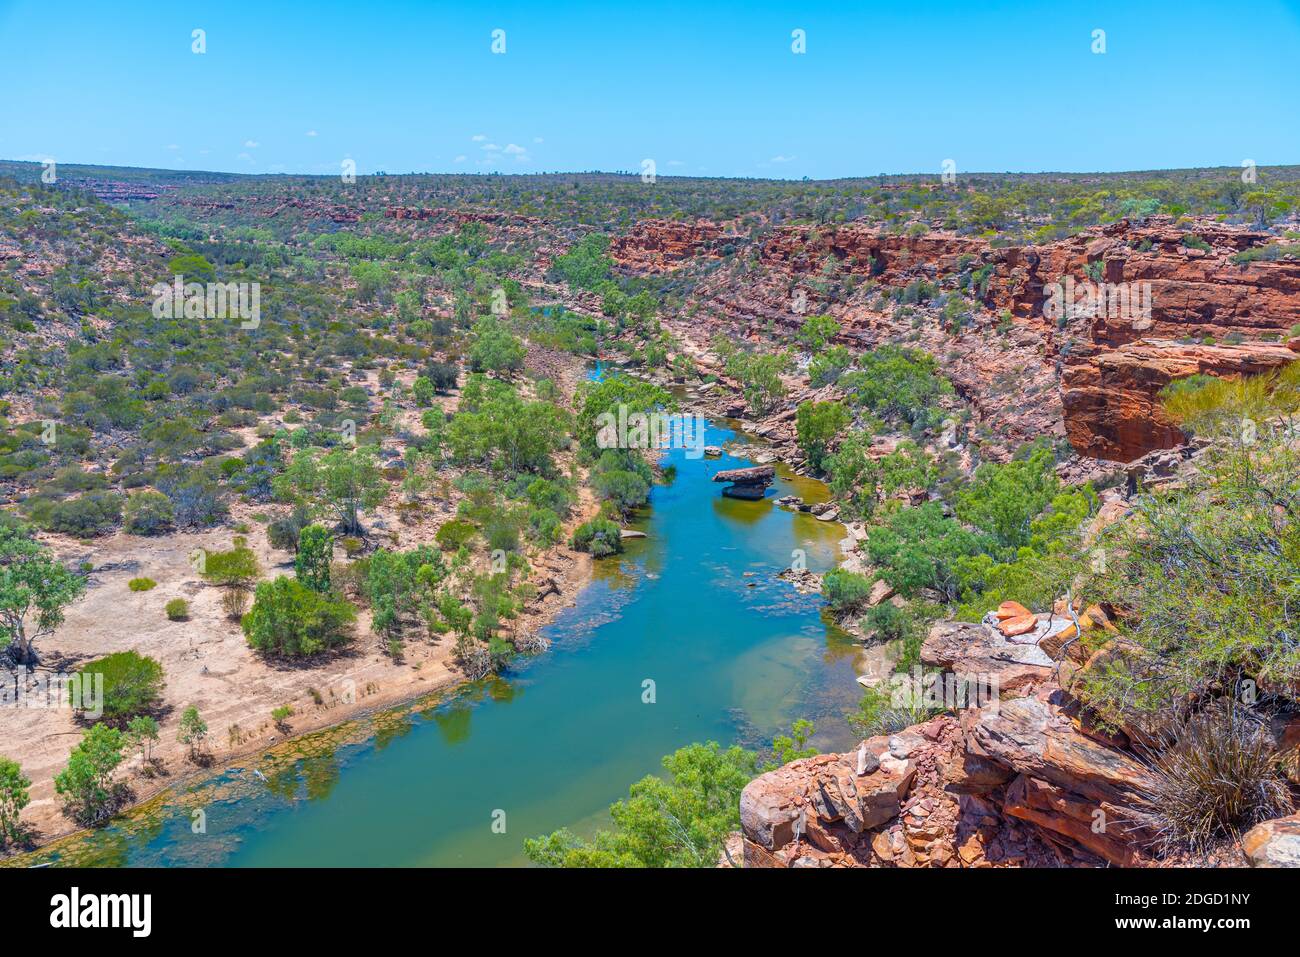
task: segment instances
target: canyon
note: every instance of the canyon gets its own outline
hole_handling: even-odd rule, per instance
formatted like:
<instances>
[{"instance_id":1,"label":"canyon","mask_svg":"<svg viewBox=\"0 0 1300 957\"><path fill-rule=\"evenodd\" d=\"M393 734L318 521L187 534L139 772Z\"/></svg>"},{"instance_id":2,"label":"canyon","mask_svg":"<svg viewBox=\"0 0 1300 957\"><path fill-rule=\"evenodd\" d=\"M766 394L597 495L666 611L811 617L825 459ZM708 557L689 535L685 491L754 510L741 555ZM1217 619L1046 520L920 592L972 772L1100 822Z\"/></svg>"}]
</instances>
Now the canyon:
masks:
<instances>
[{"instance_id":1,"label":"canyon","mask_svg":"<svg viewBox=\"0 0 1300 957\"><path fill-rule=\"evenodd\" d=\"M940 231L912 234L863 225L779 226L736 258L743 264L717 267L701 278L692 295L696 328L759 341L770 327L792 333L807 315L823 311L841 322L840 342L860 350L895 341L913 344L941 358L944 371L991 432L1001 433L1012 443L1047 435L1066 437L1078 455L1123 462L1182 444L1186 438L1161 412L1156 396L1171 381L1198 373L1220 376L1254 374L1282 366L1294 358L1289 332L1300 320L1300 260L1293 255L1234 261L1243 252L1267 247L1273 235L1203 219L1179 224L1166 216L1141 222L1119 221L1043 246L997 246L981 238ZM642 222L610 245L617 266L633 272L658 272L712 256L723 230L718 225ZM882 302L881 292L924 281L946 289L963 269L983 279L972 298L979 308L970 325L955 331L917 322L914 316ZM1090 284L1111 297L1052 313L1053 285L1069 278L1080 291Z\"/></svg>"}]
</instances>

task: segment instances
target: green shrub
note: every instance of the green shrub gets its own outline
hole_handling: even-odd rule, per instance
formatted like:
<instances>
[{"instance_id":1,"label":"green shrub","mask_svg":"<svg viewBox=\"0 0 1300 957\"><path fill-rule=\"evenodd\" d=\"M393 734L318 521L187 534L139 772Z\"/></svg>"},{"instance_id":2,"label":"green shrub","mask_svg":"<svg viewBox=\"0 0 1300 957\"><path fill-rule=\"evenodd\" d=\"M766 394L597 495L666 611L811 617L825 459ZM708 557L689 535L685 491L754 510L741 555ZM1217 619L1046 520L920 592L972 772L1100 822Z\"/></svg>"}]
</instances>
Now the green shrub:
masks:
<instances>
[{"instance_id":1,"label":"green shrub","mask_svg":"<svg viewBox=\"0 0 1300 957\"><path fill-rule=\"evenodd\" d=\"M156 581L146 577L139 577L131 579L128 583L128 587L131 592L143 592L151 590L157 585Z\"/></svg>"},{"instance_id":2,"label":"green shrub","mask_svg":"<svg viewBox=\"0 0 1300 957\"><path fill-rule=\"evenodd\" d=\"M124 530L131 534L145 536L161 534L171 528L174 522L174 514L171 500L159 492L146 490L132 493L127 500L124 512Z\"/></svg>"},{"instance_id":3,"label":"green shrub","mask_svg":"<svg viewBox=\"0 0 1300 957\"><path fill-rule=\"evenodd\" d=\"M309 525L301 531L298 541L298 548L295 560L295 574L300 582L317 592L328 592L331 586L330 575L330 563L332 559L334 538L329 530L320 525Z\"/></svg>"},{"instance_id":4,"label":"green shrub","mask_svg":"<svg viewBox=\"0 0 1300 957\"><path fill-rule=\"evenodd\" d=\"M189 606L187 601L182 598L176 598L167 602L165 606L165 612L168 619L174 621L180 621L187 620L189 615Z\"/></svg>"},{"instance_id":5,"label":"green shrub","mask_svg":"<svg viewBox=\"0 0 1300 957\"><path fill-rule=\"evenodd\" d=\"M867 600L871 592L874 581L860 574L838 567L828 571L822 578L822 593L833 611L841 614L858 610Z\"/></svg>"},{"instance_id":6,"label":"green shrub","mask_svg":"<svg viewBox=\"0 0 1300 957\"><path fill-rule=\"evenodd\" d=\"M476 527L470 522L459 519L454 519L445 523L440 527L435 535L435 540L442 549L449 551L456 551L471 540L477 532Z\"/></svg>"},{"instance_id":7,"label":"green shrub","mask_svg":"<svg viewBox=\"0 0 1300 957\"><path fill-rule=\"evenodd\" d=\"M356 616L354 606L333 594L320 594L291 578L280 576L272 581L259 583L255 592L253 607L243 618L242 627L251 647L268 655L282 657L300 657L314 655L351 640L351 628Z\"/></svg>"},{"instance_id":8,"label":"green shrub","mask_svg":"<svg viewBox=\"0 0 1300 957\"><path fill-rule=\"evenodd\" d=\"M110 816L121 802L125 792L124 785L112 781L112 773L122 761L126 739L122 731L99 722L85 732L82 739L71 752L66 768L55 777L55 790L64 803L65 812L83 825L93 825Z\"/></svg>"},{"instance_id":9,"label":"green shrub","mask_svg":"<svg viewBox=\"0 0 1300 957\"><path fill-rule=\"evenodd\" d=\"M209 582L216 585L237 588L248 588L261 575L261 569L254 553L246 545L236 545L232 550L207 552L202 555L201 575Z\"/></svg>"},{"instance_id":10,"label":"green shrub","mask_svg":"<svg viewBox=\"0 0 1300 957\"><path fill-rule=\"evenodd\" d=\"M42 526L48 531L79 537L94 537L108 534L115 529L122 516L122 495L110 492L91 492L71 500L53 503Z\"/></svg>"},{"instance_id":11,"label":"green shrub","mask_svg":"<svg viewBox=\"0 0 1300 957\"><path fill-rule=\"evenodd\" d=\"M163 682L163 670L159 661L132 651L125 651L112 654L84 664L77 673L82 676L80 687L83 709L90 701L88 692L97 686L97 675L103 675L103 719L113 724L122 724L131 718L154 709L161 702Z\"/></svg>"},{"instance_id":12,"label":"green shrub","mask_svg":"<svg viewBox=\"0 0 1300 957\"><path fill-rule=\"evenodd\" d=\"M597 558L622 552L622 541L620 527L615 523L605 519L594 519L579 526L573 534L570 544L575 551L589 552Z\"/></svg>"}]
</instances>

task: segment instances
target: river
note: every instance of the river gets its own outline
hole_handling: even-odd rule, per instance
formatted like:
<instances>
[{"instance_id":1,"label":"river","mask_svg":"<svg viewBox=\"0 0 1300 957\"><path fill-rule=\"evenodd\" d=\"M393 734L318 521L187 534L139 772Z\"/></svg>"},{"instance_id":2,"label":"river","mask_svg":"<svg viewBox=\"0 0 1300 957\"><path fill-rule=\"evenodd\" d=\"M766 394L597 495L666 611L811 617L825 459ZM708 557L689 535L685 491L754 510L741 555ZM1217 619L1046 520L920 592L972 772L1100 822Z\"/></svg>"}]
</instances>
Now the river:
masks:
<instances>
[{"instance_id":1,"label":"river","mask_svg":"<svg viewBox=\"0 0 1300 957\"><path fill-rule=\"evenodd\" d=\"M154 800L99 831L54 843L28 860L111 866L496 866L525 864L522 840L565 826L582 833L608 822L606 808L644 774L658 772L660 757L690 742L712 740L761 748L799 716L815 720L819 748L845 748L853 741L842 716L856 701L856 645L824 619L821 598L801 595L775 576L802 549L813 572L833 566L844 527L775 506L771 499L791 492L813 502L826 498L825 486L779 469L777 482L761 502L723 498L711 474L751 463L742 456L696 459L672 449L665 460L678 468L672 484L654 487L651 505L633 524L648 536L628 541L624 555L597 561L594 579L545 630L553 644L548 654L521 660L500 677L446 694L417 709L402 709L294 741L260 758ZM747 441L723 424L713 424L706 439L711 446Z\"/></svg>"}]
</instances>

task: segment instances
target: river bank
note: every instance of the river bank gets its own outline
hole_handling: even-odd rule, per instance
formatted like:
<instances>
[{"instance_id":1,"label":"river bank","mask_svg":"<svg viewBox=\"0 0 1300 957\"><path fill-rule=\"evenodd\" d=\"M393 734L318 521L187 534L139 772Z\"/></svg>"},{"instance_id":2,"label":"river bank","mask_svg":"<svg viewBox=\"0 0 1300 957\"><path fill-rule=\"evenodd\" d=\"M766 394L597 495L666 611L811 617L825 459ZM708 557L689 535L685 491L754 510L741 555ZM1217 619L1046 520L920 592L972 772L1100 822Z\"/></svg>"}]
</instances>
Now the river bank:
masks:
<instances>
[{"instance_id":1,"label":"river bank","mask_svg":"<svg viewBox=\"0 0 1300 957\"><path fill-rule=\"evenodd\" d=\"M794 717L811 717L819 724L818 746L844 747L849 736L841 715L852 702L854 645L823 620L820 598L800 595L777 576L800 548L816 571L833 566L840 529L772 504L723 499L709 475L745 459L688 460L679 452L669 454L678 476L670 485L656 486L652 507L631 524L649 536L629 541L626 554L594 563L591 583L545 629L551 652L515 663L499 679L424 697L418 702L335 731L282 743L255 759L159 797L145 809L77 842L61 842L35 859L69 863L97 856L103 863L165 865L520 864L522 839L567 825L581 830L600 825L607 807L638 777L656 771L660 757L689 742L709 739L761 747ZM743 446L744 438L715 426L710 440ZM489 827L498 809L510 819L507 839ZM206 833L191 832L193 811L204 810ZM795 488L779 475L779 492Z\"/></svg>"},{"instance_id":2,"label":"river bank","mask_svg":"<svg viewBox=\"0 0 1300 957\"><path fill-rule=\"evenodd\" d=\"M296 739L454 690L468 681L455 658L451 635L406 642L399 661L370 632L370 611L359 611L354 643L339 653L289 665L264 659L249 647L240 626L220 606L223 590L206 583L193 567L193 555L229 549L236 534L242 534L267 575L293 574L292 554L270 547L263 519L286 509L236 502L226 526L203 532L144 537L118 533L89 543L51 534L42 536L64 562L91 567L86 595L67 610L64 624L42 643L43 663L36 673L68 673L105 654L131 650L157 659L167 679L153 766L146 766L138 753L130 754L116 774L129 788L120 814ZM26 849L37 849L83 831L64 815L53 782L85 728L66 707L0 707L2 754L18 762L29 779L31 801L20 818L31 838ZM591 557L567 548L571 530L594 515L598 506L584 484L578 505L566 522L562 543L529 556L539 596L508 624L507 638L540 631L573 603L592 577ZM425 514L416 520L395 502L383 503L368 519L372 536L393 548L433 543L437 527L456 514L456 497L426 503ZM569 397L586 375L580 358L541 349L530 356ZM180 713L188 705L196 706L210 729L203 763L196 764L176 737ZM164 613L165 604L181 598L189 605L186 619L172 622ZM132 591L130 582L143 577L157 583L149 591ZM437 399L444 411L455 412L458 392ZM272 719L272 710L288 706L294 712L285 722ZM415 412L407 410L408 427L419 419Z\"/></svg>"}]
</instances>

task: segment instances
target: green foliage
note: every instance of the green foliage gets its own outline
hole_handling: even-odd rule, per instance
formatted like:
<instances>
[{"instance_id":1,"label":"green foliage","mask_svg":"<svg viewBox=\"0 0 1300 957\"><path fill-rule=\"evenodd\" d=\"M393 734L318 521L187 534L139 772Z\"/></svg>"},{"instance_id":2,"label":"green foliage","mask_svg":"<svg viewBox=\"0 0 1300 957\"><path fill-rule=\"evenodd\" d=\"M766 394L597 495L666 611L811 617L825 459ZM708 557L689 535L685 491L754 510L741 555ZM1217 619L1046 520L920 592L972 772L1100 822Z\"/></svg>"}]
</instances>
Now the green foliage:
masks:
<instances>
[{"instance_id":1,"label":"green foliage","mask_svg":"<svg viewBox=\"0 0 1300 957\"><path fill-rule=\"evenodd\" d=\"M191 758L202 752L206 742L209 730L206 722L201 716L196 706L190 705L183 710L178 726L177 741L190 747Z\"/></svg>"},{"instance_id":2,"label":"green foliage","mask_svg":"<svg viewBox=\"0 0 1300 957\"><path fill-rule=\"evenodd\" d=\"M1060 484L1053 470L1055 462L1052 450L1044 445L1033 449L1027 457L1002 464L985 463L978 468L967 488L957 495L955 510L958 517L988 534L1000 549L1014 549L1030 544L1030 524L1056 495Z\"/></svg>"},{"instance_id":3,"label":"green foliage","mask_svg":"<svg viewBox=\"0 0 1300 957\"><path fill-rule=\"evenodd\" d=\"M436 392L433 382L426 376L422 375L416 378L412 385L412 395L418 407L425 408L429 407L433 402Z\"/></svg>"},{"instance_id":4,"label":"green foliage","mask_svg":"<svg viewBox=\"0 0 1300 957\"><path fill-rule=\"evenodd\" d=\"M387 491L387 486L378 467L376 446L365 445L352 450L338 447L322 455L316 449L304 449L295 454L287 469L275 478L273 485L277 498L302 506L312 517L331 516L337 519L344 533L359 534L362 530L359 519L360 511L374 508L382 501Z\"/></svg>"},{"instance_id":5,"label":"green foliage","mask_svg":"<svg viewBox=\"0 0 1300 957\"><path fill-rule=\"evenodd\" d=\"M976 537L952 519L945 517L939 503L928 502L918 507L901 509L889 517L885 524L870 530L867 541L867 551L873 563L879 568L881 577L897 591L907 597L916 597L923 589L932 589L948 600L956 598L958 585L954 564L962 555L974 555L980 548Z\"/></svg>"},{"instance_id":6,"label":"green foliage","mask_svg":"<svg viewBox=\"0 0 1300 957\"><path fill-rule=\"evenodd\" d=\"M481 466L511 476L523 472L545 475L553 472L553 456L567 440L568 416L560 407L546 401L526 402L506 383L472 377L462 396L461 410L453 417L446 430L446 445L453 463L463 466Z\"/></svg>"},{"instance_id":7,"label":"green foliage","mask_svg":"<svg viewBox=\"0 0 1300 957\"><path fill-rule=\"evenodd\" d=\"M575 551L589 552L596 558L608 556L622 551L622 541L619 526L612 521L597 518L582 524L574 531L570 544Z\"/></svg>"},{"instance_id":8,"label":"green foliage","mask_svg":"<svg viewBox=\"0 0 1300 957\"><path fill-rule=\"evenodd\" d=\"M811 385L815 388L820 388L838 381L853 364L853 353L845 346L836 345L824 350L813 358L809 365L808 371Z\"/></svg>"},{"instance_id":9,"label":"green foliage","mask_svg":"<svg viewBox=\"0 0 1300 957\"><path fill-rule=\"evenodd\" d=\"M96 537L108 534L115 529L122 517L122 496L112 492L89 492L76 498L52 503L40 511L31 513L33 520L38 522L45 530L82 538Z\"/></svg>"},{"instance_id":10,"label":"green foliage","mask_svg":"<svg viewBox=\"0 0 1300 957\"><path fill-rule=\"evenodd\" d=\"M441 525L434 537L440 548L449 551L457 551L471 540L477 532L476 526L471 522L460 519L453 519Z\"/></svg>"},{"instance_id":11,"label":"green foliage","mask_svg":"<svg viewBox=\"0 0 1300 957\"><path fill-rule=\"evenodd\" d=\"M748 407L756 415L766 414L784 396L786 391L782 376L792 369L792 360L787 352L738 352L731 353L726 365L727 374L739 381Z\"/></svg>"},{"instance_id":12,"label":"green foliage","mask_svg":"<svg viewBox=\"0 0 1300 957\"><path fill-rule=\"evenodd\" d=\"M796 430L799 444L812 468L820 470L825 463L829 445L851 422L851 415L841 403L833 401L823 402L804 401L796 409Z\"/></svg>"},{"instance_id":13,"label":"green foliage","mask_svg":"<svg viewBox=\"0 0 1300 957\"><path fill-rule=\"evenodd\" d=\"M840 503L841 512L846 519L857 519L869 517L874 511L878 499L879 465L869 453L872 437L868 431L855 431L848 434L841 442L835 454L826 458L825 467L830 476L829 486L836 501Z\"/></svg>"},{"instance_id":14,"label":"green foliage","mask_svg":"<svg viewBox=\"0 0 1300 957\"><path fill-rule=\"evenodd\" d=\"M163 668L157 660L132 651L114 653L87 663L79 669L82 705L91 703L89 691L97 686L92 676L103 675L103 719L111 724L122 725L130 718L156 708L162 700Z\"/></svg>"},{"instance_id":15,"label":"green foliage","mask_svg":"<svg viewBox=\"0 0 1300 957\"><path fill-rule=\"evenodd\" d=\"M809 354L818 354L825 345L841 332L840 325L832 317L825 315L818 315L805 318L797 334L798 341Z\"/></svg>"},{"instance_id":16,"label":"green foliage","mask_svg":"<svg viewBox=\"0 0 1300 957\"><path fill-rule=\"evenodd\" d=\"M16 761L0 755L0 848L23 839L24 831L20 823L20 813L30 800L29 788L32 782L23 775L20 765Z\"/></svg>"},{"instance_id":17,"label":"green foliage","mask_svg":"<svg viewBox=\"0 0 1300 957\"><path fill-rule=\"evenodd\" d=\"M476 323L473 330L473 341L468 355L470 369L474 372L503 374L516 372L522 369L527 350L523 343L509 332L494 316L485 316Z\"/></svg>"},{"instance_id":18,"label":"green foliage","mask_svg":"<svg viewBox=\"0 0 1300 957\"><path fill-rule=\"evenodd\" d=\"M364 590L373 612L372 629L376 634L400 636L406 624L413 620L427 618L437 605L437 589L447 574L440 552L431 546L421 546L405 552L380 549L370 556Z\"/></svg>"},{"instance_id":19,"label":"green foliage","mask_svg":"<svg viewBox=\"0 0 1300 957\"><path fill-rule=\"evenodd\" d=\"M0 522L0 650L8 648L17 662L31 662L35 641L49 634L63 622L65 607L82 595L85 588L85 578L71 572L43 545L32 538L28 530L16 524Z\"/></svg>"},{"instance_id":20,"label":"green foliage","mask_svg":"<svg viewBox=\"0 0 1300 957\"><path fill-rule=\"evenodd\" d=\"M933 425L942 417L936 406L940 399L952 394L952 385L938 375L936 359L924 353L892 345L885 345L859 357L859 368L842 375L838 384L849 394L851 401L883 419L917 425Z\"/></svg>"},{"instance_id":21,"label":"green foliage","mask_svg":"<svg viewBox=\"0 0 1300 957\"><path fill-rule=\"evenodd\" d=\"M648 502L652 476L651 469L640 453L634 450L606 449L596 461L591 474L591 485L597 496L619 515L624 515Z\"/></svg>"},{"instance_id":22,"label":"green foliage","mask_svg":"<svg viewBox=\"0 0 1300 957\"><path fill-rule=\"evenodd\" d=\"M818 754L818 748L807 746L807 742L816 730L812 722L802 718L793 721L791 733L778 735L773 739L772 748L774 759L768 766L768 770L774 769L799 759L812 757Z\"/></svg>"},{"instance_id":23,"label":"green foliage","mask_svg":"<svg viewBox=\"0 0 1300 957\"><path fill-rule=\"evenodd\" d=\"M314 655L342 644L351 639L351 626L355 620L355 609L347 601L332 594L321 594L292 579L281 575L272 581L259 583L255 592L253 607L243 618L242 627L251 647L268 655L294 658Z\"/></svg>"},{"instance_id":24,"label":"green foliage","mask_svg":"<svg viewBox=\"0 0 1300 957\"><path fill-rule=\"evenodd\" d=\"M189 604L184 598L177 598L168 601L165 606L165 613L168 619L172 621L183 621L188 619L189 615Z\"/></svg>"},{"instance_id":25,"label":"green foliage","mask_svg":"<svg viewBox=\"0 0 1300 957\"><path fill-rule=\"evenodd\" d=\"M174 510L170 499L161 493L149 490L133 492L127 500L124 512L124 530L131 534L146 536L161 534L169 530L174 522Z\"/></svg>"},{"instance_id":26,"label":"green foliage","mask_svg":"<svg viewBox=\"0 0 1300 957\"><path fill-rule=\"evenodd\" d=\"M235 588L249 588L261 574L261 568L252 550L245 545L237 545L230 550L207 552L203 553L200 571L203 577L212 584Z\"/></svg>"},{"instance_id":27,"label":"green foliage","mask_svg":"<svg viewBox=\"0 0 1300 957\"><path fill-rule=\"evenodd\" d=\"M298 542L298 548L295 558L295 575L302 584L316 592L325 593L331 589L330 564L332 559L334 543L333 535L323 526L314 524L302 529Z\"/></svg>"},{"instance_id":28,"label":"green foliage","mask_svg":"<svg viewBox=\"0 0 1300 957\"><path fill-rule=\"evenodd\" d=\"M128 589L133 592L145 592L151 590L156 587L157 583L153 579L146 577L137 577L128 580Z\"/></svg>"},{"instance_id":29,"label":"green foliage","mask_svg":"<svg viewBox=\"0 0 1300 957\"><path fill-rule=\"evenodd\" d=\"M591 461L599 457L603 449L613 448L617 443L616 425L621 407L625 409L625 419L635 413L650 413L658 410L669 411L676 407L671 393L655 385L620 374L606 376L602 381L587 383L581 387L577 400L578 413L575 431L581 450Z\"/></svg>"},{"instance_id":30,"label":"green foliage","mask_svg":"<svg viewBox=\"0 0 1300 957\"><path fill-rule=\"evenodd\" d=\"M551 270L562 280L577 289L594 289L610 276L613 262L607 254L610 239L601 233L592 233L573 244L567 252L554 258Z\"/></svg>"},{"instance_id":31,"label":"green foliage","mask_svg":"<svg viewBox=\"0 0 1300 957\"><path fill-rule=\"evenodd\" d=\"M151 762L152 748L160 739L158 722L153 717L146 715L137 715L127 723L126 732L126 745L132 749L138 749L141 753L143 761L147 765Z\"/></svg>"},{"instance_id":32,"label":"green foliage","mask_svg":"<svg viewBox=\"0 0 1300 957\"><path fill-rule=\"evenodd\" d=\"M874 580L863 575L840 567L836 567L827 572L822 578L822 594L833 611L841 615L859 610L865 604L872 590Z\"/></svg>"},{"instance_id":33,"label":"green foliage","mask_svg":"<svg viewBox=\"0 0 1300 957\"><path fill-rule=\"evenodd\" d=\"M689 745L664 758L663 765L668 777L648 776L630 787L629 798L610 806L613 829L598 831L589 841L564 830L524 842L526 854L537 864L555 867L716 867L728 834L739 827L739 793L758 770L757 755L734 746L724 751L716 742Z\"/></svg>"},{"instance_id":34,"label":"green foliage","mask_svg":"<svg viewBox=\"0 0 1300 957\"><path fill-rule=\"evenodd\" d=\"M1261 416L1259 430L1245 430L1234 412L1219 416L1207 407L1201 416L1203 437L1210 443L1183 488L1139 497L1128 520L1109 527L1099 545L1109 560L1093 578L1086 593L1125 611L1125 654L1113 656L1106 668L1089 669L1085 692L1090 703L1105 716L1156 712L1216 684L1234 685L1240 674L1278 688L1300 680L1300 649L1292 639L1292 609L1300 598L1300 528L1290 504L1300 498L1300 452L1295 446L1290 411L1273 423ZM1270 399L1274 416L1296 403L1294 375L1289 368ZM1247 379L1224 408L1255 403L1254 387Z\"/></svg>"},{"instance_id":35,"label":"green foliage","mask_svg":"<svg viewBox=\"0 0 1300 957\"><path fill-rule=\"evenodd\" d=\"M95 825L111 815L120 801L122 788L112 782L112 773L122 761L125 737L122 731L101 723L93 726L84 733L81 741L72 750L66 768L55 777L55 790L64 803L65 812L84 825Z\"/></svg>"}]
</instances>

